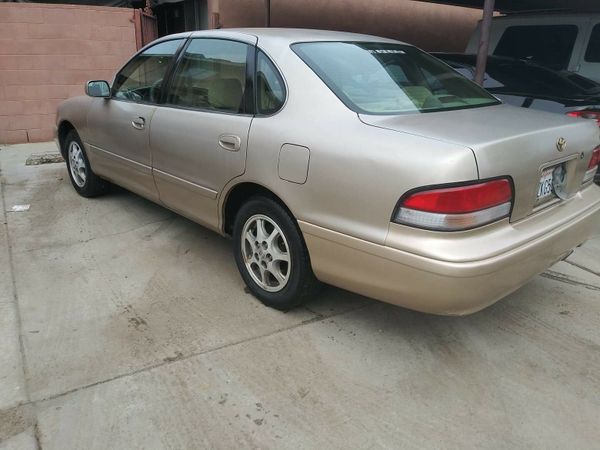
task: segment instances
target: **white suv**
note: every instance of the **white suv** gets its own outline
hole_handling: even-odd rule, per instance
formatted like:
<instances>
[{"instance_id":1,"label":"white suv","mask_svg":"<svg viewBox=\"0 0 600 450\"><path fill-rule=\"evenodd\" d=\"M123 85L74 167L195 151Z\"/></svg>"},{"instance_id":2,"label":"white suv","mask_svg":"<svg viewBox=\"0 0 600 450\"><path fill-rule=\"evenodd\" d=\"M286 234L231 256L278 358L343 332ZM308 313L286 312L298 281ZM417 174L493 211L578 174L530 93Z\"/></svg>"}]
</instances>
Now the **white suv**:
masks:
<instances>
[{"instance_id":1,"label":"white suv","mask_svg":"<svg viewBox=\"0 0 600 450\"><path fill-rule=\"evenodd\" d=\"M490 40L489 53L494 55L512 57L520 59L529 60L556 70L568 70L593 80L600 82L600 14L558 14L526 14L502 16L493 18ZM481 22L473 33L465 53L477 53Z\"/></svg>"}]
</instances>

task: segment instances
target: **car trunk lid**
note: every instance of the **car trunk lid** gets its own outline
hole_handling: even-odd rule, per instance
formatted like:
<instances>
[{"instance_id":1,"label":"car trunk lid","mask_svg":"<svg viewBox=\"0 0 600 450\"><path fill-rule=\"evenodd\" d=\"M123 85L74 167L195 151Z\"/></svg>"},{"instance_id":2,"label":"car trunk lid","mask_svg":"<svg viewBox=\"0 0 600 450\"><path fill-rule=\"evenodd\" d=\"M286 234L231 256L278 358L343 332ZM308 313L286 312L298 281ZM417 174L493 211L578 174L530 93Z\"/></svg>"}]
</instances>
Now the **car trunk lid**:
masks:
<instances>
[{"instance_id":1,"label":"car trunk lid","mask_svg":"<svg viewBox=\"0 0 600 450\"><path fill-rule=\"evenodd\" d=\"M592 151L600 143L599 130L595 121L569 118L561 115L530 110L503 105L451 111L392 116L358 115L365 124L426 137L467 147L473 151L477 163L480 179L508 176L514 181L515 198L510 220L518 220L549 204L559 196L565 199L573 196L579 191ZM548 183L557 184L548 194Z\"/></svg>"}]
</instances>

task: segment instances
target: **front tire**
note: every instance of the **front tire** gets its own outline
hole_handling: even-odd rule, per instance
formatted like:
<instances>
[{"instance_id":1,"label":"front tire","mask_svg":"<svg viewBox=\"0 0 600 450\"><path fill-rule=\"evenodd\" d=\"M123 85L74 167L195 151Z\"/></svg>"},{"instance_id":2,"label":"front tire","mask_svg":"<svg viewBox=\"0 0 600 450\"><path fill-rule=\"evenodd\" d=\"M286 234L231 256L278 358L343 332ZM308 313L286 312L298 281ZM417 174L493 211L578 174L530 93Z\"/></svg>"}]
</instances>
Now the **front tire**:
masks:
<instances>
[{"instance_id":1,"label":"front tire","mask_svg":"<svg viewBox=\"0 0 600 450\"><path fill-rule=\"evenodd\" d=\"M233 234L235 260L241 275L252 294L267 306L286 311L303 303L318 291L319 283L313 274L308 253L300 231L295 221L281 205L272 199L264 197L253 197L240 208L235 220Z\"/></svg>"},{"instance_id":2,"label":"front tire","mask_svg":"<svg viewBox=\"0 0 600 450\"><path fill-rule=\"evenodd\" d=\"M64 142L64 151L68 172L73 186L80 196L89 198L98 196L104 194L108 189L108 182L103 180L93 173L84 146L75 130L71 130L67 135Z\"/></svg>"}]
</instances>

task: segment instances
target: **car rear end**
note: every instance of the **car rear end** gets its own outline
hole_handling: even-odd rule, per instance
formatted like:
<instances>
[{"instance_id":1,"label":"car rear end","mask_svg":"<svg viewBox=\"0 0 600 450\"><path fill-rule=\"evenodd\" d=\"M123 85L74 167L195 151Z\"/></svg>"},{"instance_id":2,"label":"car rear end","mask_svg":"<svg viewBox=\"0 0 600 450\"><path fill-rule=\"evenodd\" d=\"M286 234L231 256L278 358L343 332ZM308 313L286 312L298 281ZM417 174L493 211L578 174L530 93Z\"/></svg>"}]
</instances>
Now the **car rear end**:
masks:
<instances>
[{"instance_id":1,"label":"car rear end","mask_svg":"<svg viewBox=\"0 0 600 450\"><path fill-rule=\"evenodd\" d=\"M593 122L573 120L557 115L499 105L484 108L432 114L426 122L423 116L390 117L360 116L363 121L372 125L420 135L465 146L473 151L479 173L479 179L445 185L415 187L401 196L393 214L386 243L389 253L385 258L395 262L392 269L377 281L380 297L423 311L446 314L464 314L479 310L512 292L568 254L592 235L600 233L600 188L592 183L600 162L599 131ZM414 282L399 289L387 280L393 271L408 276Z\"/></svg>"},{"instance_id":2,"label":"car rear end","mask_svg":"<svg viewBox=\"0 0 600 450\"><path fill-rule=\"evenodd\" d=\"M391 203L385 240L381 243L300 221L315 273L322 281L395 304L430 313L447 314L468 314L483 308L512 292L562 258L600 229L600 188L592 182L598 163L600 132L596 122L505 105L443 64L411 47L398 44L350 42L299 45L292 48L349 108L356 112L359 120L373 130L385 130L380 139L394 139L389 131L397 132L398 161L394 163L396 184L385 178L390 169L381 166L374 172L367 170L354 176L356 182L365 178L379 177L386 192L379 197L388 199L390 186L398 186L396 205ZM458 179L459 168L447 161L449 145L456 157L468 154L475 169L475 175ZM423 138L420 147L406 148L414 137ZM430 171L419 176L414 170L429 166ZM432 157L436 150L441 153L439 160Z\"/></svg>"}]
</instances>

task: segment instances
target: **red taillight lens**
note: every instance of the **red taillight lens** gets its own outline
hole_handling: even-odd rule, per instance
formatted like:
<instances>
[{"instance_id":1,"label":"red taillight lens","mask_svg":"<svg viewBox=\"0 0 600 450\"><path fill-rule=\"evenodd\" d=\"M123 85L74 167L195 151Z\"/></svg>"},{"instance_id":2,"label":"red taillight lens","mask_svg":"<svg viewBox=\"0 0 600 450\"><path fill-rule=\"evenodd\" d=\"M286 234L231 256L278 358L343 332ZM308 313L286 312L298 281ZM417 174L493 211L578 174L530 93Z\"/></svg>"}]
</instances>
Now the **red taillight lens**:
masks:
<instances>
[{"instance_id":1,"label":"red taillight lens","mask_svg":"<svg viewBox=\"0 0 600 450\"><path fill-rule=\"evenodd\" d=\"M600 163L600 145L593 150L591 158L586 172L584 176L583 183L585 183L593 179L595 175L598 170Z\"/></svg>"},{"instance_id":2,"label":"red taillight lens","mask_svg":"<svg viewBox=\"0 0 600 450\"><path fill-rule=\"evenodd\" d=\"M588 110L580 110L576 111L571 111L567 113L568 116L573 117L596 120L596 121L600 126L600 111Z\"/></svg>"},{"instance_id":3,"label":"red taillight lens","mask_svg":"<svg viewBox=\"0 0 600 450\"><path fill-rule=\"evenodd\" d=\"M512 198L512 189L510 183L507 179L499 179L483 183L447 188L429 190L415 193L409 196L403 201L402 206L408 208L430 212L455 214L460 213L472 212L496 206L503 203L510 202Z\"/></svg>"},{"instance_id":4,"label":"red taillight lens","mask_svg":"<svg viewBox=\"0 0 600 450\"><path fill-rule=\"evenodd\" d=\"M593 150L593 151L591 159L588 166L588 170L596 168L600 165L600 145Z\"/></svg>"},{"instance_id":5,"label":"red taillight lens","mask_svg":"<svg viewBox=\"0 0 600 450\"><path fill-rule=\"evenodd\" d=\"M497 179L479 183L432 189L426 189L409 194L400 202L393 221L404 224L433 230L448 231L464 230L481 226L508 216L512 205L513 194L512 185L508 179Z\"/></svg>"}]
</instances>

